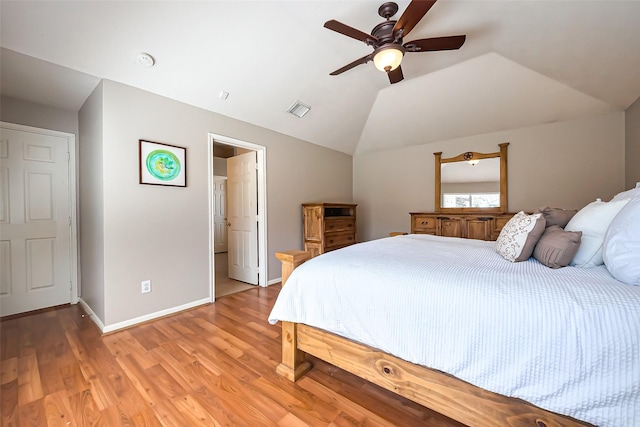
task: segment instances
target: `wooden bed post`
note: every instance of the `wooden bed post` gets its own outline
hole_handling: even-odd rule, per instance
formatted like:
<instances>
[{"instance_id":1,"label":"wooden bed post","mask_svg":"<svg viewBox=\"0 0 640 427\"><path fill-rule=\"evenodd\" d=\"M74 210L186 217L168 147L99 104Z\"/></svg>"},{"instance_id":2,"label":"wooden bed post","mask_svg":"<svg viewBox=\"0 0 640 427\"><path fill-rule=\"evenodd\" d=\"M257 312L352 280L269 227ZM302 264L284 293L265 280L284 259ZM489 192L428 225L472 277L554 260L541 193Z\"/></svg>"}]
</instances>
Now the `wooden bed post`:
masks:
<instances>
[{"instance_id":1,"label":"wooden bed post","mask_svg":"<svg viewBox=\"0 0 640 427\"><path fill-rule=\"evenodd\" d=\"M305 360L305 353L297 349L297 329L295 323L282 321L282 363L276 368L276 372L280 375L294 382L312 368L311 363ZM284 286L287 280L295 268L312 257L309 252L294 250L291 251L281 252L276 253L276 258L282 262L282 285Z\"/></svg>"}]
</instances>

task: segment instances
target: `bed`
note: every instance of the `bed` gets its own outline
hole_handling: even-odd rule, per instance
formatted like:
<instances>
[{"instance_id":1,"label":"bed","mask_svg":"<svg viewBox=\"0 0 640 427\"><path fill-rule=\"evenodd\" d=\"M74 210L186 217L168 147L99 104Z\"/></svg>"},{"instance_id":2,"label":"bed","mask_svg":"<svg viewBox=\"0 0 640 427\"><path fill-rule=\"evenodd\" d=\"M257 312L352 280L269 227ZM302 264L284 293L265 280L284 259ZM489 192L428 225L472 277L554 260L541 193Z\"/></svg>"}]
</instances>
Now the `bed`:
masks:
<instances>
[{"instance_id":1,"label":"bed","mask_svg":"<svg viewBox=\"0 0 640 427\"><path fill-rule=\"evenodd\" d=\"M465 424L475 426L632 426L640 424L640 287L627 285L613 278L604 265L593 268L548 268L534 259L515 263L506 262L495 250L495 242L410 234L360 243L307 260L310 255L299 250L277 254L283 263L283 287L268 319L273 324L281 321L283 353L278 373L294 381L312 368L304 354L311 354Z\"/></svg>"}]
</instances>

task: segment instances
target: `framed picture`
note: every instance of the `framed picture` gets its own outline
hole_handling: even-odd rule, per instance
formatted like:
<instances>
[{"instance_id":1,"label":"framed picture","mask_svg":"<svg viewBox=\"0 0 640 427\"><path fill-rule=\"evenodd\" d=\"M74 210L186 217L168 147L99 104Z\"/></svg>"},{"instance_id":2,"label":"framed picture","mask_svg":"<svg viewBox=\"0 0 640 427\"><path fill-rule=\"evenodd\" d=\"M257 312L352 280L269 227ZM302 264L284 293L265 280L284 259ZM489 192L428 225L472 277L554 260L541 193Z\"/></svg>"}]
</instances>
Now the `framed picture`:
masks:
<instances>
[{"instance_id":1,"label":"framed picture","mask_svg":"<svg viewBox=\"0 0 640 427\"><path fill-rule=\"evenodd\" d=\"M143 140L139 140L139 172L140 184L186 187L186 148L167 144Z\"/></svg>"}]
</instances>

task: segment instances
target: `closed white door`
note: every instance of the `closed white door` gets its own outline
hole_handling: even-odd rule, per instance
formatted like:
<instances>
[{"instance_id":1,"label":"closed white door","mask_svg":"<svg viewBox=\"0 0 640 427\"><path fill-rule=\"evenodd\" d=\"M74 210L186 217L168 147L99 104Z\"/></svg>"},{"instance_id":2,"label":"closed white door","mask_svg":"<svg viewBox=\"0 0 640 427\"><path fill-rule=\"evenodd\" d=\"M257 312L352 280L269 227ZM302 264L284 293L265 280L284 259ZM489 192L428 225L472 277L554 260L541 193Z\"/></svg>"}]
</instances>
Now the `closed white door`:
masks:
<instances>
[{"instance_id":1,"label":"closed white door","mask_svg":"<svg viewBox=\"0 0 640 427\"><path fill-rule=\"evenodd\" d=\"M4 316L72 302L71 253L71 200L69 177L69 138L32 131L2 126L0 133L0 314Z\"/></svg>"},{"instance_id":2,"label":"closed white door","mask_svg":"<svg viewBox=\"0 0 640 427\"><path fill-rule=\"evenodd\" d=\"M227 235L227 195L226 193L227 181L226 177L220 177L216 176L214 179L213 189L214 207L214 253L227 252L228 248Z\"/></svg>"},{"instance_id":3,"label":"closed white door","mask_svg":"<svg viewBox=\"0 0 640 427\"><path fill-rule=\"evenodd\" d=\"M227 159L227 165L228 235L228 274L230 278L251 284L258 285L258 257L257 252L258 240L257 182L256 152L250 152Z\"/></svg>"}]
</instances>

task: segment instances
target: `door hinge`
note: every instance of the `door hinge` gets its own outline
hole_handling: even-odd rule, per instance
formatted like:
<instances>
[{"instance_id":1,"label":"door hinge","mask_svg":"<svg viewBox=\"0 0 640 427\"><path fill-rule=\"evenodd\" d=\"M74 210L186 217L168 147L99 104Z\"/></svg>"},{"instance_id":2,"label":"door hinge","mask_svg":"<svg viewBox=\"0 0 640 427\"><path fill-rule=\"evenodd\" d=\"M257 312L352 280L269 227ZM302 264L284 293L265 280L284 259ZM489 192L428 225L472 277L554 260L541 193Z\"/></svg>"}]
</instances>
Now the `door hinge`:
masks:
<instances>
[{"instance_id":1,"label":"door hinge","mask_svg":"<svg viewBox=\"0 0 640 427\"><path fill-rule=\"evenodd\" d=\"M69 162L71 158L70 153L71 152L67 152L67 159Z\"/></svg>"},{"instance_id":2,"label":"door hinge","mask_svg":"<svg viewBox=\"0 0 640 427\"><path fill-rule=\"evenodd\" d=\"M72 224L72 218L70 217L68 217L68 224L70 228Z\"/></svg>"}]
</instances>

